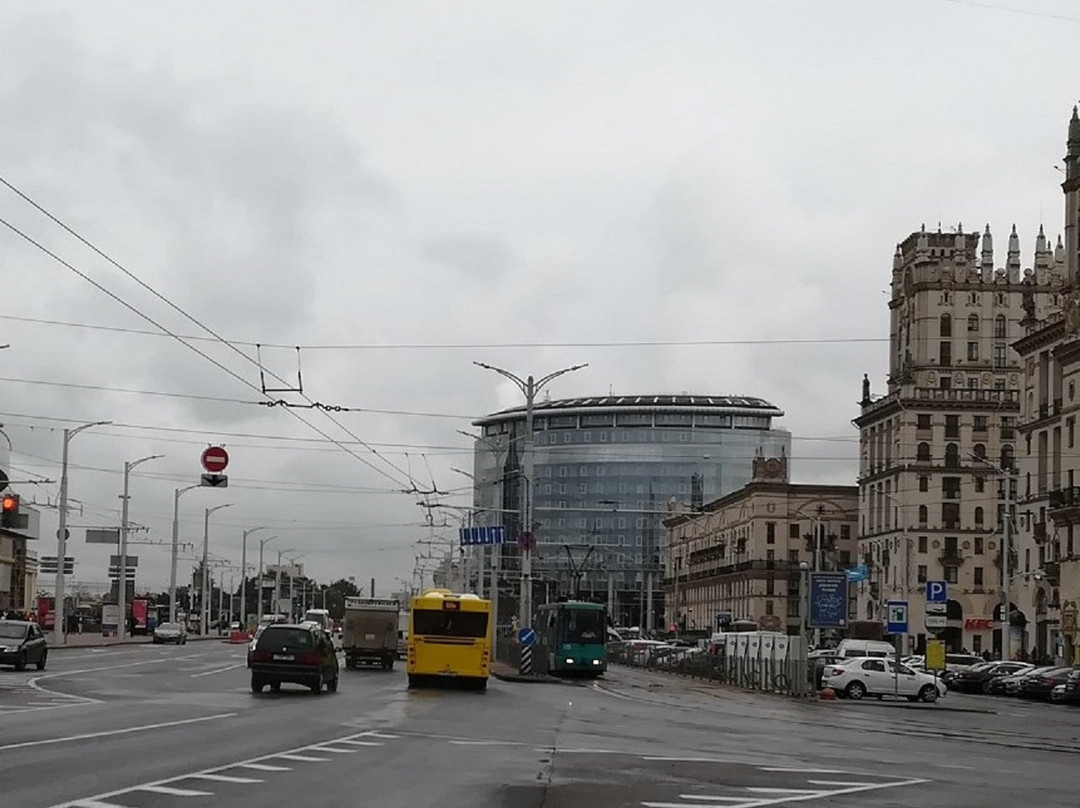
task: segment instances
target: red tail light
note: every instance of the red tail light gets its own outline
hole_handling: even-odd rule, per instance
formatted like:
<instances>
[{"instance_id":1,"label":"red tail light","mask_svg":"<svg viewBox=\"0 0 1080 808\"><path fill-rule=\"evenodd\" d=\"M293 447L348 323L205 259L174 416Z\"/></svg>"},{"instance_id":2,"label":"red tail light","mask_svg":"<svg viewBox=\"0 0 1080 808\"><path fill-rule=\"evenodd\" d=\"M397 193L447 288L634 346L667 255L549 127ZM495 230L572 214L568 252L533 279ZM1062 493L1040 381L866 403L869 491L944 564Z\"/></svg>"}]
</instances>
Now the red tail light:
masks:
<instances>
[{"instance_id":1,"label":"red tail light","mask_svg":"<svg viewBox=\"0 0 1080 808\"><path fill-rule=\"evenodd\" d=\"M297 660L298 664L311 665L317 665L321 663L320 655L316 652L311 652L298 655Z\"/></svg>"},{"instance_id":2,"label":"red tail light","mask_svg":"<svg viewBox=\"0 0 1080 808\"><path fill-rule=\"evenodd\" d=\"M269 651L255 651L252 655L252 662L266 662L271 661L272 655Z\"/></svg>"}]
</instances>

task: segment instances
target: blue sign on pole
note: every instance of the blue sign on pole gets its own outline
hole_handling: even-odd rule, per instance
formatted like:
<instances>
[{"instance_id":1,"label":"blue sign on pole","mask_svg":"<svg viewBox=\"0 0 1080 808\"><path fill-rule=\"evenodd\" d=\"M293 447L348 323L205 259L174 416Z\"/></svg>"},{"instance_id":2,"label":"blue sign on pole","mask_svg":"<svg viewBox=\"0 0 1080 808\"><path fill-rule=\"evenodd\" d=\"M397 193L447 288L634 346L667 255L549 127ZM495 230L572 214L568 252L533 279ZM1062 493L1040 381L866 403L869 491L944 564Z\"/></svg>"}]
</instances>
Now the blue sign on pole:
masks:
<instances>
[{"instance_id":1,"label":"blue sign on pole","mask_svg":"<svg viewBox=\"0 0 1080 808\"><path fill-rule=\"evenodd\" d=\"M506 528L501 526L489 526L461 528L459 532L461 546L496 545L505 543Z\"/></svg>"},{"instance_id":2,"label":"blue sign on pole","mask_svg":"<svg viewBox=\"0 0 1080 808\"><path fill-rule=\"evenodd\" d=\"M890 634L906 634L908 631L908 603L905 601L888 601L887 607L886 631Z\"/></svg>"},{"instance_id":3,"label":"blue sign on pole","mask_svg":"<svg viewBox=\"0 0 1080 808\"><path fill-rule=\"evenodd\" d=\"M926 601L932 603L945 603L948 601L947 586L947 582L942 580L937 580L933 581L927 581L926 586Z\"/></svg>"},{"instance_id":4,"label":"blue sign on pole","mask_svg":"<svg viewBox=\"0 0 1080 808\"><path fill-rule=\"evenodd\" d=\"M840 628L846 626L848 613L848 575L843 572L810 572L810 628Z\"/></svg>"},{"instance_id":5,"label":"blue sign on pole","mask_svg":"<svg viewBox=\"0 0 1080 808\"><path fill-rule=\"evenodd\" d=\"M849 582L854 583L861 582L867 580L869 576L867 565L857 565L846 570L847 577Z\"/></svg>"},{"instance_id":6,"label":"blue sign on pole","mask_svg":"<svg viewBox=\"0 0 1080 808\"><path fill-rule=\"evenodd\" d=\"M537 640L537 634L532 628L524 627L519 630L518 637L519 642L524 646L531 646L536 644Z\"/></svg>"}]
</instances>

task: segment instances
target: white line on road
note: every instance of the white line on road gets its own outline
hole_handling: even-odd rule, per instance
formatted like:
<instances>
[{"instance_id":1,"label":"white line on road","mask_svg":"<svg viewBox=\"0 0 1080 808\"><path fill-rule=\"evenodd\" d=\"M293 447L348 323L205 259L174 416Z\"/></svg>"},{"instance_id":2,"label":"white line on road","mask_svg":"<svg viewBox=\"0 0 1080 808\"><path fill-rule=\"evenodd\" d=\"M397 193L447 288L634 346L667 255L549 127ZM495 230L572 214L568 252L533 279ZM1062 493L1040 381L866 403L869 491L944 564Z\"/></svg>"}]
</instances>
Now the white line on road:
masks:
<instances>
[{"instance_id":1,"label":"white line on road","mask_svg":"<svg viewBox=\"0 0 1080 808\"><path fill-rule=\"evenodd\" d=\"M273 756L274 758L301 762L326 762L330 760L328 758L309 756L297 754L282 754Z\"/></svg>"},{"instance_id":2,"label":"white line on road","mask_svg":"<svg viewBox=\"0 0 1080 808\"><path fill-rule=\"evenodd\" d=\"M238 713L226 713L196 718L131 727L121 729L82 734L2 745L0 751L71 742L83 740L127 734L209 721L236 716Z\"/></svg>"},{"instance_id":3,"label":"white line on road","mask_svg":"<svg viewBox=\"0 0 1080 808\"><path fill-rule=\"evenodd\" d=\"M258 763L248 763L246 764L240 764L239 767L259 771L273 772L292 771L291 767L282 766Z\"/></svg>"},{"instance_id":4,"label":"white line on road","mask_svg":"<svg viewBox=\"0 0 1080 808\"><path fill-rule=\"evenodd\" d=\"M829 792L816 789L784 788L773 787L746 787L746 790L754 793L792 795L825 795ZM826 784L821 781L808 781L812 783L819 783ZM866 784L852 784L855 785L868 785Z\"/></svg>"},{"instance_id":5,"label":"white line on road","mask_svg":"<svg viewBox=\"0 0 1080 808\"><path fill-rule=\"evenodd\" d=\"M977 770L978 767L964 765L954 764L930 764L938 768L950 769L969 770Z\"/></svg>"},{"instance_id":6,"label":"white line on road","mask_svg":"<svg viewBox=\"0 0 1080 808\"><path fill-rule=\"evenodd\" d=\"M772 772L791 773L824 774L845 774L849 773L842 770L830 769L809 768L787 767L761 767L762 771Z\"/></svg>"},{"instance_id":7,"label":"white line on road","mask_svg":"<svg viewBox=\"0 0 1080 808\"><path fill-rule=\"evenodd\" d=\"M191 675L190 678L196 678L221 673L238 668L243 667L246 663L243 664L237 663L225 667Z\"/></svg>"},{"instance_id":8,"label":"white line on road","mask_svg":"<svg viewBox=\"0 0 1080 808\"><path fill-rule=\"evenodd\" d=\"M94 800L86 800L71 804L72 808L127 808L115 803L110 803Z\"/></svg>"},{"instance_id":9,"label":"white line on road","mask_svg":"<svg viewBox=\"0 0 1080 808\"><path fill-rule=\"evenodd\" d=\"M384 743L372 741L350 740L346 740L342 741L336 741L335 744L347 744L364 747L380 747L384 745Z\"/></svg>"},{"instance_id":10,"label":"white line on road","mask_svg":"<svg viewBox=\"0 0 1080 808\"><path fill-rule=\"evenodd\" d=\"M453 745L474 746L519 746L524 744L519 742L509 741L485 740L452 740L448 742Z\"/></svg>"},{"instance_id":11,"label":"white line on road","mask_svg":"<svg viewBox=\"0 0 1080 808\"><path fill-rule=\"evenodd\" d=\"M366 731L359 734L360 736L367 737L372 737L384 739L397 739L401 736L383 733L378 731Z\"/></svg>"},{"instance_id":12,"label":"white line on road","mask_svg":"<svg viewBox=\"0 0 1080 808\"><path fill-rule=\"evenodd\" d=\"M735 763L735 761L712 757L690 757L668 756L642 756L642 759L647 761L670 762L702 762L725 763Z\"/></svg>"},{"instance_id":13,"label":"white line on road","mask_svg":"<svg viewBox=\"0 0 1080 808\"><path fill-rule=\"evenodd\" d=\"M741 803L746 802L746 797L717 796L713 796L693 794L680 794L679 798L692 801L696 800L700 801L703 800L713 802L734 802Z\"/></svg>"},{"instance_id":14,"label":"white line on road","mask_svg":"<svg viewBox=\"0 0 1080 808\"><path fill-rule=\"evenodd\" d=\"M314 748L320 752L328 752L338 754L354 754L359 750L355 749L346 749L336 748L326 745L322 745Z\"/></svg>"},{"instance_id":15,"label":"white line on road","mask_svg":"<svg viewBox=\"0 0 1080 808\"><path fill-rule=\"evenodd\" d=\"M163 794L173 796L189 797L204 796L212 796L213 792L179 788L160 785L150 785L140 787L136 790Z\"/></svg>"},{"instance_id":16,"label":"white line on road","mask_svg":"<svg viewBox=\"0 0 1080 808\"><path fill-rule=\"evenodd\" d=\"M252 784L265 782L264 780L256 778L217 774L201 774L199 775L194 775L192 779L202 779L217 782L240 784Z\"/></svg>"}]
</instances>

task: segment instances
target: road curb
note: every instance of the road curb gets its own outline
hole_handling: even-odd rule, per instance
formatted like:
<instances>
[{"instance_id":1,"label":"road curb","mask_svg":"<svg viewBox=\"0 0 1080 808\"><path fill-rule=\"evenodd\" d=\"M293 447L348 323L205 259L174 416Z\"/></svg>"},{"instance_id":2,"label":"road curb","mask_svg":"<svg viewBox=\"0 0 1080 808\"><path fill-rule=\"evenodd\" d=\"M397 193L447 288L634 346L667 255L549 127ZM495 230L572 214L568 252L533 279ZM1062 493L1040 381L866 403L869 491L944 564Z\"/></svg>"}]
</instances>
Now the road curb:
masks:
<instances>
[{"instance_id":1,"label":"road curb","mask_svg":"<svg viewBox=\"0 0 1080 808\"><path fill-rule=\"evenodd\" d=\"M554 677L546 676L515 674L511 674L492 672L492 676L500 681L520 683L539 684L564 684L561 680Z\"/></svg>"},{"instance_id":2,"label":"road curb","mask_svg":"<svg viewBox=\"0 0 1080 808\"><path fill-rule=\"evenodd\" d=\"M944 706L939 702L932 704L917 704L894 702L837 700L829 702L827 706L840 706L853 709L860 707L890 709L900 709L929 712L945 712L974 714L997 715L998 711L987 709ZM813 703L826 706L820 701Z\"/></svg>"}]
</instances>

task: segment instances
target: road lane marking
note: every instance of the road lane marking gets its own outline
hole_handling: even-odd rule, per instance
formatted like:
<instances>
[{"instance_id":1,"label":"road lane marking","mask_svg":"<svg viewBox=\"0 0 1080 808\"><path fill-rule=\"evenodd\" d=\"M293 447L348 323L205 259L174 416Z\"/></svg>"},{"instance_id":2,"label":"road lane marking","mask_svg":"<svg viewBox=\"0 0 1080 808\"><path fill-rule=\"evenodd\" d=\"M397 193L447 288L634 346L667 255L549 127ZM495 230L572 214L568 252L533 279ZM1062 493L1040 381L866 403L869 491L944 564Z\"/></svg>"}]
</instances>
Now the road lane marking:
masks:
<instances>
[{"instance_id":1,"label":"road lane marking","mask_svg":"<svg viewBox=\"0 0 1080 808\"><path fill-rule=\"evenodd\" d=\"M384 733L377 731L367 731L360 733L360 736L367 737L372 737L384 739L397 739L401 736Z\"/></svg>"},{"instance_id":2,"label":"road lane marking","mask_svg":"<svg viewBox=\"0 0 1080 808\"><path fill-rule=\"evenodd\" d=\"M253 784L265 782L263 779L219 774L202 774L198 775L194 775L192 779L202 779L217 782L240 784Z\"/></svg>"},{"instance_id":3,"label":"road lane marking","mask_svg":"<svg viewBox=\"0 0 1080 808\"><path fill-rule=\"evenodd\" d=\"M72 808L127 808L115 803L109 803L93 800L86 800L71 804Z\"/></svg>"},{"instance_id":4,"label":"road lane marking","mask_svg":"<svg viewBox=\"0 0 1080 808\"><path fill-rule=\"evenodd\" d=\"M449 743L453 745L474 746L518 746L523 745L521 742L509 741L487 740L450 740Z\"/></svg>"},{"instance_id":5,"label":"road lane marking","mask_svg":"<svg viewBox=\"0 0 1080 808\"><path fill-rule=\"evenodd\" d=\"M247 663L243 664L237 663L221 668L190 675L190 678L196 678L221 673L242 667Z\"/></svg>"},{"instance_id":6,"label":"road lane marking","mask_svg":"<svg viewBox=\"0 0 1080 808\"><path fill-rule=\"evenodd\" d=\"M326 762L330 759L325 758L295 754L282 754L273 756L275 758L293 761L304 762Z\"/></svg>"},{"instance_id":7,"label":"road lane marking","mask_svg":"<svg viewBox=\"0 0 1080 808\"><path fill-rule=\"evenodd\" d=\"M712 757L690 757L668 756L642 756L642 759L647 761L670 762L702 762L725 763L739 763L735 761ZM565 750L557 750L561 752Z\"/></svg>"},{"instance_id":8,"label":"road lane marking","mask_svg":"<svg viewBox=\"0 0 1080 808\"><path fill-rule=\"evenodd\" d=\"M0 751L71 742L83 740L121 735L166 728L222 719L236 716L238 713L225 713L214 715L168 722L90 733L9 744L0 745Z\"/></svg>"},{"instance_id":9,"label":"road lane marking","mask_svg":"<svg viewBox=\"0 0 1080 808\"><path fill-rule=\"evenodd\" d=\"M842 770L830 769L806 768L790 767L761 767L761 771L787 773L827 774L846 774L847 772Z\"/></svg>"},{"instance_id":10,"label":"road lane marking","mask_svg":"<svg viewBox=\"0 0 1080 808\"><path fill-rule=\"evenodd\" d=\"M746 802L746 797L717 796L713 796L693 794L679 794L680 799L691 801L695 800L699 801L703 800L713 802L736 802L741 803Z\"/></svg>"},{"instance_id":11,"label":"road lane marking","mask_svg":"<svg viewBox=\"0 0 1080 808\"><path fill-rule=\"evenodd\" d=\"M257 763L248 763L246 764L239 764L238 767L260 771L275 772L288 771L292 771L291 767Z\"/></svg>"},{"instance_id":12,"label":"road lane marking","mask_svg":"<svg viewBox=\"0 0 1080 808\"><path fill-rule=\"evenodd\" d=\"M814 789L788 788L773 787L746 787L746 790L754 793L792 795L825 795L830 792ZM829 784L822 781L808 781L814 783ZM867 784L855 784L858 785L869 785Z\"/></svg>"},{"instance_id":13,"label":"road lane marking","mask_svg":"<svg viewBox=\"0 0 1080 808\"><path fill-rule=\"evenodd\" d=\"M353 749L344 749L329 747L331 746L322 745L314 748L320 752L328 752L338 754L354 754L359 750Z\"/></svg>"},{"instance_id":14,"label":"road lane marking","mask_svg":"<svg viewBox=\"0 0 1080 808\"><path fill-rule=\"evenodd\" d=\"M339 741L333 742L339 744L347 744L364 747L380 747L384 745L383 743L371 741L351 740L345 740L343 741Z\"/></svg>"},{"instance_id":15,"label":"road lane marking","mask_svg":"<svg viewBox=\"0 0 1080 808\"><path fill-rule=\"evenodd\" d=\"M173 796L189 797L204 796L213 796L213 792L179 788L161 785L150 785L136 788L139 791L145 791Z\"/></svg>"}]
</instances>

